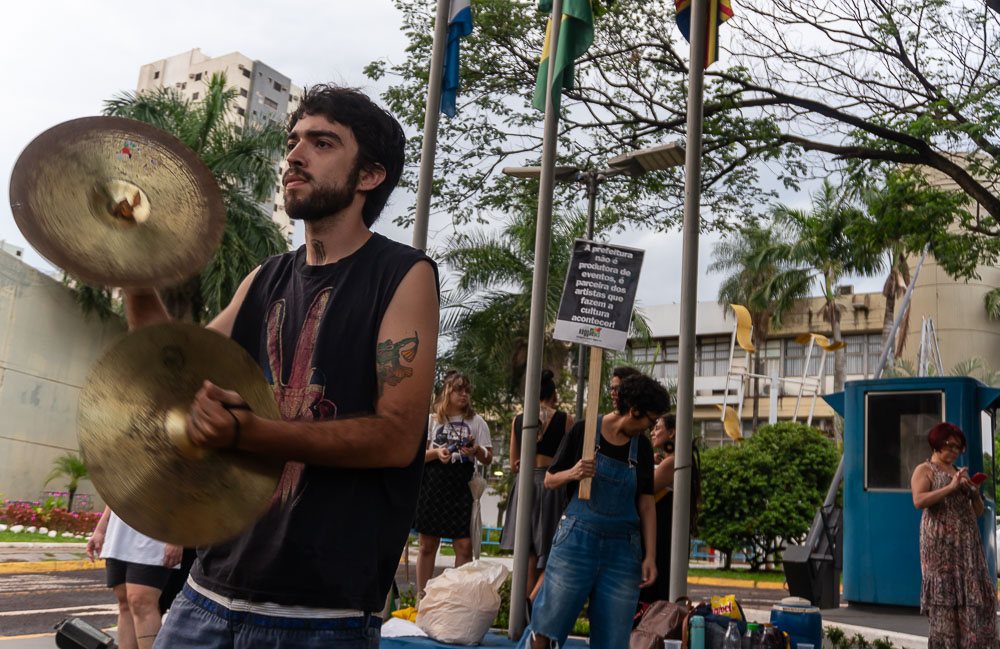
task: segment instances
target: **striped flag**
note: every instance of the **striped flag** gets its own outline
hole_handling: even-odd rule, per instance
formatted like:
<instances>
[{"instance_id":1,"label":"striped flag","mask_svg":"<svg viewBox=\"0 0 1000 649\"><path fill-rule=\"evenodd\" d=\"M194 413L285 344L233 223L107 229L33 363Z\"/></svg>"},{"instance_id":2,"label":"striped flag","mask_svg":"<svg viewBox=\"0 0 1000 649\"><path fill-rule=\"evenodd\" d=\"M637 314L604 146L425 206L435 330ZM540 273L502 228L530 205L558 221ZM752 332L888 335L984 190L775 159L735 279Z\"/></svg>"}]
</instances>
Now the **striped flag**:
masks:
<instances>
[{"instance_id":1,"label":"striped flag","mask_svg":"<svg viewBox=\"0 0 1000 649\"><path fill-rule=\"evenodd\" d=\"M456 100L460 77L459 54L460 47L459 42L461 38L470 34L472 30L472 18L470 0L438 0L442 2L450 1L450 7L448 29L448 38L443 69L440 111L449 117L454 117L456 110Z\"/></svg>"},{"instance_id":2,"label":"striped flag","mask_svg":"<svg viewBox=\"0 0 1000 649\"><path fill-rule=\"evenodd\" d=\"M552 81L552 96L554 109L558 112L561 89L573 87L574 61L585 52L593 42L594 35L593 14L590 0L564 0L562 18L559 33L559 41L555 56L555 75ZM535 108L544 112L546 99L546 84L548 80L549 58L551 51L551 17L547 29L537 76L533 102ZM539 11L551 13L552 8L552 0L539 0Z\"/></svg>"},{"instance_id":3,"label":"striped flag","mask_svg":"<svg viewBox=\"0 0 1000 649\"><path fill-rule=\"evenodd\" d=\"M708 29L706 55L704 68L708 67L718 59L718 26L733 16L731 0L707 0L709 12L707 24ZM692 0L675 0L677 26L685 38L690 44L690 25Z\"/></svg>"}]
</instances>

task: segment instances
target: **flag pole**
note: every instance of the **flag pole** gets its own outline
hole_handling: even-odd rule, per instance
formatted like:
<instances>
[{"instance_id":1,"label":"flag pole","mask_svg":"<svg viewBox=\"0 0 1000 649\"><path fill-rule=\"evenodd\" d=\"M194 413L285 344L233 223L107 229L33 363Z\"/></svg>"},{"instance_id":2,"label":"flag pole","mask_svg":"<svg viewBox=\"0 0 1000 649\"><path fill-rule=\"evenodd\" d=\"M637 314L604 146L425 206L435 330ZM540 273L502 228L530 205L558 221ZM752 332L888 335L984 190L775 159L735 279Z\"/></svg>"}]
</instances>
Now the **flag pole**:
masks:
<instances>
[{"instance_id":1,"label":"flag pole","mask_svg":"<svg viewBox=\"0 0 1000 649\"><path fill-rule=\"evenodd\" d=\"M554 169L557 145L558 112L554 108L552 95L562 15L562 0L553 0L550 32L543 148L539 190L534 263L525 382L523 423L521 441L521 459L518 486L518 507L516 512L514 561L512 578L508 632L510 640L519 641L524 631L525 621L527 563L531 529L531 514L533 497L536 437L539 425L539 394L548 274L554 181Z\"/></svg>"},{"instance_id":2,"label":"flag pole","mask_svg":"<svg viewBox=\"0 0 1000 649\"><path fill-rule=\"evenodd\" d=\"M448 21L451 0L438 0L435 23L426 107L420 171L419 170L415 220L412 241L412 247L422 250L426 250L432 184L440 110L441 91L445 50L448 38Z\"/></svg>"},{"instance_id":3,"label":"flag pole","mask_svg":"<svg viewBox=\"0 0 1000 649\"><path fill-rule=\"evenodd\" d=\"M678 387L677 396L674 484L674 506L672 516L672 528L669 595L671 602L687 594L687 579L690 543L690 507L694 394L694 364L696 332L697 278L700 217L700 197L704 80L704 65L706 57L708 0L692 0L690 37L689 89L687 111L687 132L680 310Z\"/></svg>"}]
</instances>

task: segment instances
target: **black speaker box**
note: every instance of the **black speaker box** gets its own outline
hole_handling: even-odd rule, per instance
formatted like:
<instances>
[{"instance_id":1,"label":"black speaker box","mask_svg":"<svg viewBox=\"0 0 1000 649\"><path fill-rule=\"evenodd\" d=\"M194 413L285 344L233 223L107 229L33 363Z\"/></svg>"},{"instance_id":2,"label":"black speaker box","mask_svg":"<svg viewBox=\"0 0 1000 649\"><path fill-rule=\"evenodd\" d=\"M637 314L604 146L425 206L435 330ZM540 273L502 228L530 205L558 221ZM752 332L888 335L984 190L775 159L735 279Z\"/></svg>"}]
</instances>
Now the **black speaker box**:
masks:
<instances>
[{"instance_id":1,"label":"black speaker box","mask_svg":"<svg viewBox=\"0 0 1000 649\"><path fill-rule=\"evenodd\" d=\"M113 637L96 628L77 617L72 617L63 620L55 625L56 635L56 645L61 649L112 649L117 646Z\"/></svg>"}]
</instances>

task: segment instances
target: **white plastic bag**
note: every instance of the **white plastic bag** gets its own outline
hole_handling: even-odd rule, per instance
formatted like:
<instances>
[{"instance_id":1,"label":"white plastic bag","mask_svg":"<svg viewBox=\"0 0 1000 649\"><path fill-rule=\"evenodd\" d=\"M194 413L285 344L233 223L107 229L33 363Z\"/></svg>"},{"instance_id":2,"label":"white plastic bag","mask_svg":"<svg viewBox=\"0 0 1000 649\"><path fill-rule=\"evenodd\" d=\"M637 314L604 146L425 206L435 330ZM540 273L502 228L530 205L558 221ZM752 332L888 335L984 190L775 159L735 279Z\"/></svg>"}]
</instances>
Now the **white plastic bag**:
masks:
<instances>
[{"instance_id":1,"label":"white plastic bag","mask_svg":"<svg viewBox=\"0 0 1000 649\"><path fill-rule=\"evenodd\" d=\"M485 635L496 616L501 602L498 591L510 571L503 564L477 560L457 568L447 569L439 576L428 581L425 588L425 596L421 599L416 620L418 626L436 641L450 644L477 645Z\"/></svg>"}]
</instances>

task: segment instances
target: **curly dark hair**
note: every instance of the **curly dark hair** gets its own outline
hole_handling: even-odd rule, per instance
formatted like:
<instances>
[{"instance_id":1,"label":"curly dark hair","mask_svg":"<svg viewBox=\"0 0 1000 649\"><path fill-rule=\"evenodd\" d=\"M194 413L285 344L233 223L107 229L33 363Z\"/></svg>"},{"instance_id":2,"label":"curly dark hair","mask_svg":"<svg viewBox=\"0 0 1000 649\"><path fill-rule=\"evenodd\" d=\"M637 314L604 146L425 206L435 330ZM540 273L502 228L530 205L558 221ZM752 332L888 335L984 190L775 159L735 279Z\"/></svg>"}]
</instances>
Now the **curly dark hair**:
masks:
<instances>
[{"instance_id":1,"label":"curly dark hair","mask_svg":"<svg viewBox=\"0 0 1000 649\"><path fill-rule=\"evenodd\" d=\"M660 415L669 411L671 407L670 396L666 389L660 382L640 373L623 378L619 387L616 411L620 414L627 414L633 409L645 414Z\"/></svg>"},{"instance_id":2,"label":"curly dark hair","mask_svg":"<svg viewBox=\"0 0 1000 649\"><path fill-rule=\"evenodd\" d=\"M612 369L612 377L622 380L628 377L633 376L641 375L641 371L629 366L619 366Z\"/></svg>"},{"instance_id":3,"label":"curly dark hair","mask_svg":"<svg viewBox=\"0 0 1000 649\"><path fill-rule=\"evenodd\" d=\"M391 193L399 182L404 163L405 135L398 121L358 89L341 87L330 84L320 84L306 88L301 102L289 119L289 132L304 115L319 115L350 128L358 144L358 151L354 171L365 169L377 164L384 168L386 175L382 183L368 192L362 210L362 214L365 225L370 228L380 215Z\"/></svg>"}]
</instances>

